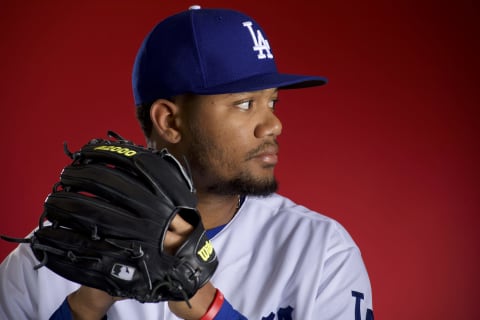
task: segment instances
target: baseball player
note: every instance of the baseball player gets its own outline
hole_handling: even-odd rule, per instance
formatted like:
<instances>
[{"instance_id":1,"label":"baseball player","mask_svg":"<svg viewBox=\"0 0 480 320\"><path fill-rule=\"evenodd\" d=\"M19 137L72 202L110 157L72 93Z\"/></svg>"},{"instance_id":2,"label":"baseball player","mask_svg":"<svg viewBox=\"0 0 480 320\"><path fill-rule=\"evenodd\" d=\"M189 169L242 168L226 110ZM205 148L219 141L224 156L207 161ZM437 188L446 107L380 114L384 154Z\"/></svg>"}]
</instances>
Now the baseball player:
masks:
<instances>
[{"instance_id":1,"label":"baseball player","mask_svg":"<svg viewBox=\"0 0 480 320\"><path fill-rule=\"evenodd\" d=\"M48 268L33 269L40 262L28 244L21 244L0 264L0 319L166 319L200 319L311 320L326 319L365 320L373 319L372 296L368 275L357 246L344 228L335 220L310 210L278 194L274 171L278 158L277 137L282 133L282 124L274 113L280 90L324 85L327 81L323 77L283 74L276 70L273 50L264 31L252 18L234 10L218 9L204 9L196 6L161 21L147 36L139 50L133 69L133 88L138 118L146 137L148 147L159 150L165 148L178 159L185 158L188 162L198 198L198 211L218 259L218 266L208 282L196 291L188 300L150 303L131 298L115 297L103 291L69 280ZM174 254L192 231L192 226L177 214L166 235L165 246ZM114 275L127 280L130 276L128 268L121 266L114 269Z\"/></svg>"}]
</instances>

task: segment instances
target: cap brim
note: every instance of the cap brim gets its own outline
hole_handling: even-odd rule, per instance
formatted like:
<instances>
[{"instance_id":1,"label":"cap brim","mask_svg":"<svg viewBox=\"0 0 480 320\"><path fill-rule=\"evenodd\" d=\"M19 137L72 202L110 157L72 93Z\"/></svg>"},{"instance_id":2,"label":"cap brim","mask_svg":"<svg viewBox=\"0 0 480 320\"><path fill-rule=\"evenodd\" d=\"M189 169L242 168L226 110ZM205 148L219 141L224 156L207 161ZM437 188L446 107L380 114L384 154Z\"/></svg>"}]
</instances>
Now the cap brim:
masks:
<instances>
[{"instance_id":1,"label":"cap brim","mask_svg":"<svg viewBox=\"0 0 480 320\"><path fill-rule=\"evenodd\" d=\"M192 94L220 94L229 93L248 92L272 88L285 89L295 89L312 87L325 85L328 81L325 77L286 74L270 73L268 74L263 74L216 86L205 88L196 88Z\"/></svg>"}]
</instances>

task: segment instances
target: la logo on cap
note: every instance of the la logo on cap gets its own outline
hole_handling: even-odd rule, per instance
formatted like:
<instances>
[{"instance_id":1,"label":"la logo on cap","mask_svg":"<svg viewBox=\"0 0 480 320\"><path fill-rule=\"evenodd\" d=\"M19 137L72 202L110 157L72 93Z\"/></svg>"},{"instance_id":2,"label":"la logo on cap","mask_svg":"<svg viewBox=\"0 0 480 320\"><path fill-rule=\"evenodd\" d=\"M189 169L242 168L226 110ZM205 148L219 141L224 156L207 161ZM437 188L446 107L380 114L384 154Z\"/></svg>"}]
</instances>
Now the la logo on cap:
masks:
<instances>
[{"instance_id":1,"label":"la logo on cap","mask_svg":"<svg viewBox=\"0 0 480 320\"><path fill-rule=\"evenodd\" d=\"M249 31L251 36L254 43L253 50L258 52L257 58L260 59L273 59L273 56L270 50L270 46L269 45L268 40L266 40L260 30L257 30L255 35L255 31L253 30L252 23L251 21L245 21L247 22L243 22L243 26L247 28Z\"/></svg>"}]
</instances>

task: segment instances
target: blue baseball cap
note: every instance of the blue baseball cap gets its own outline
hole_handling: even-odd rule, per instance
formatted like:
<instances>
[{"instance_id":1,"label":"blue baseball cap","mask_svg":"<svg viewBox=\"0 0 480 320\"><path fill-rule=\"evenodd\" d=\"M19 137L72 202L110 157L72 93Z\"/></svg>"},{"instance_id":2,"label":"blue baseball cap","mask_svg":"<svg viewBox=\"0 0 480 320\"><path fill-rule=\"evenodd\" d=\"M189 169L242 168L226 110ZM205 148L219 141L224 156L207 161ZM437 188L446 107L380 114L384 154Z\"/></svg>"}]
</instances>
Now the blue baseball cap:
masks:
<instances>
[{"instance_id":1,"label":"blue baseball cap","mask_svg":"<svg viewBox=\"0 0 480 320\"><path fill-rule=\"evenodd\" d=\"M324 77L278 73L272 49L261 27L251 18L237 11L226 9L203 9L198 6L194 6L189 9L169 17L157 24L145 38L138 52L133 68L132 83L136 105L151 103L160 98L168 99L181 94L214 94L246 92L272 88L286 89L291 88L302 88L322 85L328 82Z\"/></svg>"}]
</instances>

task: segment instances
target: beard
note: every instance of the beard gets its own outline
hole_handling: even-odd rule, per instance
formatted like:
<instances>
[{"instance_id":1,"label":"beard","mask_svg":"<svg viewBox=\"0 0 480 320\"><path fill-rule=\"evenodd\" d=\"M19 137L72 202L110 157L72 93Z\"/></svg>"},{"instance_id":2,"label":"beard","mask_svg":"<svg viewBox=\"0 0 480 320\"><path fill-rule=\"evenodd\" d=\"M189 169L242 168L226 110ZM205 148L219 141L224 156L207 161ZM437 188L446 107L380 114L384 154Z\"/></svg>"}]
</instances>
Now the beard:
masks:
<instances>
[{"instance_id":1,"label":"beard","mask_svg":"<svg viewBox=\"0 0 480 320\"><path fill-rule=\"evenodd\" d=\"M246 169L239 169L239 166L230 160L232 156L228 151L215 144L199 126L191 125L190 130L192 134L192 142L187 152L186 156L195 178L203 182L209 181L204 187L207 192L222 195L246 195L267 196L277 191L278 184L274 176L263 178L256 177ZM246 161L266 146L268 143L249 152L244 159ZM230 177L223 177L220 173L221 169L226 169L223 171L236 172Z\"/></svg>"},{"instance_id":2,"label":"beard","mask_svg":"<svg viewBox=\"0 0 480 320\"><path fill-rule=\"evenodd\" d=\"M269 179L261 179L249 176L250 175L238 174L235 178L227 180L217 179L217 182L215 184L211 184L207 187L207 191L213 193L221 195L246 195L267 196L277 191L278 187L278 184L275 178L273 177Z\"/></svg>"}]
</instances>

